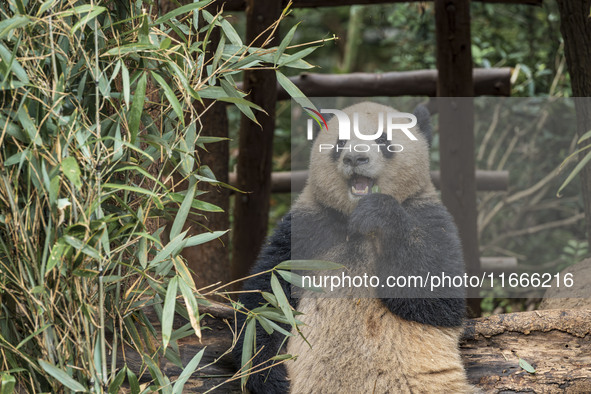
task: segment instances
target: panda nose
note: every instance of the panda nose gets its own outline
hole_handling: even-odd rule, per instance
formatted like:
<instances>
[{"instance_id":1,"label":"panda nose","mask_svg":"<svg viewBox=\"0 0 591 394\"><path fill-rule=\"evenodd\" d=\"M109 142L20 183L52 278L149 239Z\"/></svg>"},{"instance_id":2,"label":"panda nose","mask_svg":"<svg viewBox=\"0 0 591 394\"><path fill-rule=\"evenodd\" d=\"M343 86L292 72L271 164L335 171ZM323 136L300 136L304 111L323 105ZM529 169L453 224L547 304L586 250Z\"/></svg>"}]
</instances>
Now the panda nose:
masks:
<instances>
[{"instance_id":1,"label":"panda nose","mask_svg":"<svg viewBox=\"0 0 591 394\"><path fill-rule=\"evenodd\" d=\"M369 163L369 157L363 154L346 154L343 159L343 163L348 166L352 166L353 167Z\"/></svg>"}]
</instances>

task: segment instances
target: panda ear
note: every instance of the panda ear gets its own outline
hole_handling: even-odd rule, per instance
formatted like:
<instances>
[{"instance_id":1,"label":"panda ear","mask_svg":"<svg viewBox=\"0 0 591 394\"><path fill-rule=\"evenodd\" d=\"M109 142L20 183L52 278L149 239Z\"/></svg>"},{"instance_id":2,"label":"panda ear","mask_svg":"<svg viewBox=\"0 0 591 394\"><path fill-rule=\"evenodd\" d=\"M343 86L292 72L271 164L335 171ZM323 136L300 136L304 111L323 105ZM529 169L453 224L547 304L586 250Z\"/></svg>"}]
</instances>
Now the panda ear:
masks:
<instances>
[{"instance_id":1,"label":"panda ear","mask_svg":"<svg viewBox=\"0 0 591 394\"><path fill-rule=\"evenodd\" d=\"M430 115L429 111L425 105L419 104L413 112L417 119L417 124L426 141L428 142L429 147L431 147L432 138L433 130L431 123Z\"/></svg>"}]
</instances>

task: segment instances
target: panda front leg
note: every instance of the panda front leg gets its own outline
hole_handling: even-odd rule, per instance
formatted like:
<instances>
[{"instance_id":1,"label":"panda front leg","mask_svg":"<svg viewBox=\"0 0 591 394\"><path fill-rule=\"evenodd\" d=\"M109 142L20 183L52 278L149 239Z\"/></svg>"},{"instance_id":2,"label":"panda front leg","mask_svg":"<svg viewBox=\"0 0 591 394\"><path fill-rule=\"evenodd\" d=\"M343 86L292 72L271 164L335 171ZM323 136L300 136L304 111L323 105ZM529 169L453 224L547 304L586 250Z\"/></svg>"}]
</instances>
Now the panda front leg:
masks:
<instances>
[{"instance_id":1,"label":"panda front leg","mask_svg":"<svg viewBox=\"0 0 591 394\"><path fill-rule=\"evenodd\" d=\"M442 205L437 203L415 203L408 205L400 204L393 196L382 194L371 194L361 199L349 218L348 231L351 240L364 239L373 244L378 255L376 267L369 267L378 274L381 283L385 284L388 277L404 278L407 284L405 288L384 286L378 289L378 295L391 312L407 320L442 327L461 327L465 314L465 289L436 288L433 292L430 286L422 287L410 277L419 277L426 281L433 275L445 274L452 276L464 274L464 266L459 238L451 217Z\"/></svg>"}]
</instances>

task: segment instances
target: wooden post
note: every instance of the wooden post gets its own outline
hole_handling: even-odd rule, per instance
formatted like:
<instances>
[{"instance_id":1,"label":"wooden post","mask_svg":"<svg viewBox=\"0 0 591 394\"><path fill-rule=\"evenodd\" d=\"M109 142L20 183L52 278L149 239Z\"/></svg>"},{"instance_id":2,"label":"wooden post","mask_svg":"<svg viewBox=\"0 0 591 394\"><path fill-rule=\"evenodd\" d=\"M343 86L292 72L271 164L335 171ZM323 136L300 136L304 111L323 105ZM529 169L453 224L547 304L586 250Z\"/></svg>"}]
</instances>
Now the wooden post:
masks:
<instances>
[{"instance_id":1,"label":"wooden post","mask_svg":"<svg viewBox=\"0 0 591 394\"><path fill-rule=\"evenodd\" d=\"M453 216L459 229L468 275L478 275L480 271L477 224L475 166L474 111L472 98L474 94L472 68L470 18L470 0L435 0L435 9L437 40L437 59L438 75L437 92L439 97L446 97L438 100L440 143L441 192L443 202ZM468 290L468 304L472 314L476 316L480 316L480 301L477 297L477 293Z\"/></svg>"},{"instance_id":2,"label":"wooden post","mask_svg":"<svg viewBox=\"0 0 591 394\"><path fill-rule=\"evenodd\" d=\"M267 113L257 112L256 117L260 126L243 116L241 120L239 143L239 154L237 164L237 187L247 194L236 194L234 208L232 271L232 278L237 279L247 275L260 250L261 245L266 237L271 183L273 137L275 125L275 108L277 97L276 77L273 69L244 72L244 90L251 94L246 98L263 108ZM251 43L268 27L278 19L282 10L280 1L272 0L247 0L247 12L246 42ZM261 45L264 38L254 41L254 46ZM275 40L272 45L279 45Z\"/></svg>"},{"instance_id":3,"label":"wooden post","mask_svg":"<svg viewBox=\"0 0 591 394\"><path fill-rule=\"evenodd\" d=\"M591 46L591 20L588 13L591 8L591 0L580 0L576 1L558 0L561 23L561 31L564 41L566 58L572 85L572 90L575 97L575 105L577 116L577 132L579 136L591 129L591 91ZM591 244L591 163L588 163L582 170L579 175L581 182L586 222L587 241ZM589 151L583 151L579 156L581 160Z\"/></svg>"}]
</instances>

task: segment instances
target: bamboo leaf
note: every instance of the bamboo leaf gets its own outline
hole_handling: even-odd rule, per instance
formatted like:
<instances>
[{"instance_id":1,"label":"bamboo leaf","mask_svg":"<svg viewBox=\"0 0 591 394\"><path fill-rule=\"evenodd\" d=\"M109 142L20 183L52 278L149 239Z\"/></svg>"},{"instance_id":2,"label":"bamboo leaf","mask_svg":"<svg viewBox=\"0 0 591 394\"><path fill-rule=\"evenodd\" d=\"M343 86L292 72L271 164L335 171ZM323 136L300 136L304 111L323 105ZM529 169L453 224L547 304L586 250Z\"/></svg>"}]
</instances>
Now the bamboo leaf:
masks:
<instances>
[{"instance_id":1,"label":"bamboo leaf","mask_svg":"<svg viewBox=\"0 0 591 394\"><path fill-rule=\"evenodd\" d=\"M16 59L16 48L12 54L4 45L0 44L0 57L5 64L4 67L6 67L6 72L12 71L19 80L25 84L27 84L30 82L27 74L25 70L22 66Z\"/></svg>"},{"instance_id":2,"label":"bamboo leaf","mask_svg":"<svg viewBox=\"0 0 591 394\"><path fill-rule=\"evenodd\" d=\"M317 46L313 47L310 47L297 52L295 54L282 56L281 60L280 60L278 65L281 67L282 66L286 66L293 62L295 62L307 56L313 52L319 47Z\"/></svg>"},{"instance_id":3,"label":"bamboo leaf","mask_svg":"<svg viewBox=\"0 0 591 394\"><path fill-rule=\"evenodd\" d=\"M14 376L13 376L8 373L3 372L0 376L0 394L11 394L14 392L14 388L16 384L16 380Z\"/></svg>"},{"instance_id":4,"label":"bamboo leaf","mask_svg":"<svg viewBox=\"0 0 591 394\"><path fill-rule=\"evenodd\" d=\"M269 323L268 325L269 320L268 320L263 317L256 317L257 320L260 325L265 331L268 335L272 335L274 331L274 330Z\"/></svg>"},{"instance_id":5,"label":"bamboo leaf","mask_svg":"<svg viewBox=\"0 0 591 394\"><path fill-rule=\"evenodd\" d=\"M292 309L289 303L281 285L274 273L271 273L271 285L273 292L282 311L285 316L291 325L295 328L296 324L293 314Z\"/></svg>"},{"instance_id":6,"label":"bamboo leaf","mask_svg":"<svg viewBox=\"0 0 591 394\"><path fill-rule=\"evenodd\" d=\"M155 72L151 72L151 74L156 81L161 87L164 91L165 95L172 107L178 118L180 122L184 125L184 120L183 111L181 105L176 96L170 87L162 77Z\"/></svg>"},{"instance_id":7,"label":"bamboo leaf","mask_svg":"<svg viewBox=\"0 0 591 394\"><path fill-rule=\"evenodd\" d=\"M519 366L526 371L531 374L535 374L536 372L535 368L533 368L533 366L523 359L521 358L519 358Z\"/></svg>"},{"instance_id":8,"label":"bamboo leaf","mask_svg":"<svg viewBox=\"0 0 591 394\"><path fill-rule=\"evenodd\" d=\"M292 81L283 74L280 71L276 70L277 81L286 91L292 98L296 102L303 107L308 107L317 110L315 106L301 91Z\"/></svg>"},{"instance_id":9,"label":"bamboo leaf","mask_svg":"<svg viewBox=\"0 0 591 394\"><path fill-rule=\"evenodd\" d=\"M140 44L142 43L135 43L131 44L123 45L110 49L101 56L121 56L127 54L138 52L150 51L154 51L158 49L157 47L150 43Z\"/></svg>"},{"instance_id":10,"label":"bamboo leaf","mask_svg":"<svg viewBox=\"0 0 591 394\"><path fill-rule=\"evenodd\" d=\"M44 331L49 327L50 327L50 324L45 324L44 326L38 329L34 332L21 341L16 347L17 351L20 348L33 338L38 335Z\"/></svg>"},{"instance_id":11,"label":"bamboo leaf","mask_svg":"<svg viewBox=\"0 0 591 394\"><path fill-rule=\"evenodd\" d=\"M47 0L42 4L37 12L36 16L39 17L47 10L51 8L57 0Z\"/></svg>"},{"instance_id":12,"label":"bamboo leaf","mask_svg":"<svg viewBox=\"0 0 591 394\"><path fill-rule=\"evenodd\" d=\"M283 54L288 45L290 44L297 29L299 25L299 23L297 23L297 24L293 26L283 39L274 55L274 64L278 63L279 59Z\"/></svg>"},{"instance_id":13,"label":"bamboo leaf","mask_svg":"<svg viewBox=\"0 0 591 394\"><path fill-rule=\"evenodd\" d=\"M138 81L136 90L133 96L133 100L131 108L129 112L129 116L128 125L130 136L130 141L132 145L136 145L137 138L139 130L141 115L143 111L145 96L147 81L147 77L146 73L142 73L142 75Z\"/></svg>"},{"instance_id":14,"label":"bamboo leaf","mask_svg":"<svg viewBox=\"0 0 591 394\"><path fill-rule=\"evenodd\" d=\"M0 39L2 39L14 30L23 27L27 25L32 21L29 17L22 15L18 15L11 18L4 20L0 22Z\"/></svg>"},{"instance_id":15,"label":"bamboo leaf","mask_svg":"<svg viewBox=\"0 0 591 394\"><path fill-rule=\"evenodd\" d=\"M229 97L222 97L217 100L234 103L241 112L247 117L255 123L259 124L254 114L251 109L251 107L259 110L264 112L260 107L242 98L241 96L232 85L225 80L220 78L220 83L222 87L225 92Z\"/></svg>"},{"instance_id":16,"label":"bamboo leaf","mask_svg":"<svg viewBox=\"0 0 591 394\"><path fill-rule=\"evenodd\" d=\"M253 355L253 351L257 345L255 344L256 338L256 320L252 317L248 322L245 330L244 337L241 360L241 366L242 364L241 372L243 376L241 378L241 386L244 387L248 377L247 372L251 369L252 365L252 361L250 360Z\"/></svg>"},{"instance_id":17,"label":"bamboo leaf","mask_svg":"<svg viewBox=\"0 0 591 394\"><path fill-rule=\"evenodd\" d=\"M585 140L591 138L591 130L589 130L580 137L577 143L580 143Z\"/></svg>"},{"instance_id":18,"label":"bamboo leaf","mask_svg":"<svg viewBox=\"0 0 591 394\"><path fill-rule=\"evenodd\" d=\"M153 267L169 257L175 252L182 249L184 246L186 241L184 238L187 232L187 230L174 238L154 257L149 266Z\"/></svg>"},{"instance_id":19,"label":"bamboo leaf","mask_svg":"<svg viewBox=\"0 0 591 394\"><path fill-rule=\"evenodd\" d=\"M119 393L122 384L125 379L127 370L127 367L123 367L117 374L114 379L111 383L108 388L108 393Z\"/></svg>"},{"instance_id":20,"label":"bamboo leaf","mask_svg":"<svg viewBox=\"0 0 591 394\"><path fill-rule=\"evenodd\" d=\"M122 63L122 73L123 95L126 106L129 106L130 98L130 82L129 71L123 62Z\"/></svg>"},{"instance_id":21,"label":"bamboo leaf","mask_svg":"<svg viewBox=\"0 0 591 394\"><path fill-rule=\"evenodd\" d=\"M162 329L163 348L165 352L170 340L174 318L177 292L178 284L178 277L176 276L169 281L163 308L161 325Z\"/></svg>"},{"instance_id":22,"label":"bamboo leaf","mask_svg":"<svg viewBox=\"0 0 591 394\"><path fill-rule=\"evenodd\" d=\"M193 178L189 178L189 186L187 192L183 201L176 215L170 231L170 237L175 238L181 231L188 217L197 188L197 183Z\"/></svg>"},{"instance_id":23,"label":"bamboo leaf","mask_svg":"<svg viewBox=\"0 0 591 394\"><path fill-rule=\"evenodd\" d=\"M168 378L163 374L160 368L154 361L151 357L144 353L143 356L143 361L148 367L150 374L157 382L160 386L160 391L161 389L162 394L166 394L171 392L170 382ZM155 389L151 391L156 391Z\"/></svg>"},{"instance_id":24,"label":"bamboo leaf","mask_svg":"<svg viewBox=\"0 0 591 394\"><path fill-rule=\"evenodd\" d=\"M290 354L279 354L281 355L277 355L271 358L270 359L270 360L275 361L281 361L293 358L294 357Z\"/></svg>"},{"instance_id":25,"label":"bamboo leaf","mask_svg":"<svg viewBox=\"0 0 591 394\"><path fill-rule=\"evenodd\" d=\"M271 320L270 320L263 316L259 315L258 317L259 321L264 320L268 325L282 334L282 335L287 336L293 336L295 335L291 333Z\"/></svg>"},{"instance_id":26,"label":"bamboo leaf","mask_svg":"<svg viewBox=\"0 0 591 394\"><path fill-rule=\"evenodd\" d=\"M184 265L183 259L178 256L174 258L174 266L177 273L185 283L192 291L196 289L191 273L185 264Z\"/></svg>"},{"instance_id":27,"label":"bamboo leaf","mask_svg":"<svg viewBox=\"0 0 591 394\"><path fill-rule=\"evenodd\" d=\"M228 232L229 230L223 231L216 231L209 233L205 233L193 236L188 238L184 246L187 247L196 246L210 241L220 237Z\"/></svg>"},{"instance_id":28,"label":"bamboo leaf","mask_svg":"<svg viewBox=\"0 0 591 394\"><path fill-rule=\"evenodd\" d=\"M81 177L81 172L77 162L75 158L70 155L62 160L61 165L62 171L64 174L72 183L78 190L82 186Z\"/></svg>"},{"instance_id":29,"label":"bamboo leaf","mask_svg":"<svg viewBox=\"0 0 591 394\"><path fill-rule=\"evenodd\" d=\"M37 128L27 111L26 106L22 106L17 112L17 117L22 126L25 130L31 142L35 143L36 145L41 146L43 142L40 136L38 126Z\"/></svg>"},{"instance_id":30,"label":"bamboo leaf","mask_svg":"<svg viewBox=\"0 0 591 394\"><path fill-rule=\"evenodd\" d=\"M302 288L315 291L321 291L323 290L312 286L304 286L303 280L302 276L299 275L293 272L280 270L276 270L276 271L284 280L293 285Z\"/></svg>"},{"instance_id":31,"label":"bamboo leaf","mask_svg":"<svg viewBox=\"0 0 591 394\"><path fill-rule=\"evenodd\" d=\"M200 342L202 337L199 321L199 315L198 304L191 288L185 281L181 279L179 283L181 291L185 304L189 318L191 326L194 330L196 335L199 339Z\"/></svg>"},{"instance_id":32,"label":"bamboo leaf","mask_svg":"<svg viewBox=\"0 0 591 394\"><path fill-rule=\"evenodd\" d=\"M187 4L183 6L176 8L172 11L171 11L157 19L152 25L157 25L165 22L177 16L206 6L214 0L205 0L201 1L195 3Z\"/></svg>"},{"instance_id":33,"label":"bamboo leaf","mask_svg":"<svg viewBox=\"0 0 591 394\"><path fill-rule=\"evenodd\" d=\"M265 300L275 307L278 308L279 308L276 297L275 298L274 294L266 292L263 291L261 294Z\"/></svg>"},{"instance_id":34,"label":"bamboo leaf","mask_svg":"<svg viewBox=\"0 0 591 394\"><path fill-rule=\"evenodd\" d=\"M223 212L223 209L213 204L200 200L193 200L191 206L195 209L196 209L208 212Z\"/></svg>"},{"instance_id":35,"label":"bamboo leaf","mask_svg":"<svg viewBox=\"0 0 591 394\"><path fill-rule=\"evenodd\" d=\"M106 8L101 6L94 6L90 12L89 12L76 23L72 28L70 32L73 35L76 31L82 27L87 25L91 20L95 18L106 10Z\"/></svg>"},{"instance_id":36,"label":"bamboo leaf","mask_svg":"<svg viewBox=\"0 0 591 394\"><path fill-rule=\"evenodd\" d=\"M224 18L221 18L221 27L225 36L229 39L232 44L239 46L243 46L242 40L236 31L232 26L228 20Z\"/></svg>"},{"instance_id":37,"label":"bamboo leaf","mask_svg":"<svg viewBox=\"0 0 591 394\"><path fill-rule=\"evenodd\" d=\"M60 239L57 243L53 245L52 249L47 262L44 275L47 275L60 261L65 252L67 246L65 244L63 239Z\"/></svg>"},{"instance_id":38,"label":"bamboo leaf","mask_svg":"<svg viewBox=\"0 0 591 394\"><path fill-rule=\"evenodd\" d=\"M69 235L65 235L63 238L65 242L81 252L96 260L101 260L101 257L99 253L96 249L85 243L77 238L73 237Z\"/></svg>"},{"instance_id":39,"label":"bamboo leaf","mask_svg":"<svg viewBox=\"0 0 591 394\"><path fill-rule=\"evenodd\" d=\"M591 159L591 151L589 151L585 156L584 158L580 160L572 171L563 183L558 190L557 195L558 196L560 196L561 191L565 188L584 167Z\"/></svg>"},{"instance_id":40,"label":"bamboo leaf","mask_svg":"<svg viewBox=\"0 0 591 394\"><path fill-rule=\"evenodd\" d=\"M139 394L141 390L139 384L139 382L136 375L128 368L127 369L127 377L129 384L131 392L131 394Z\"/></svg>"},{"instance_id":41,"label":"bamboo leaf","mask_svg":"<svg viewBox=\"0 0 591 394\"><path fill-rule=\"evenodd\" d=\"M87 390L83 385L75 380L62 370L40 359L39 358L38 362L41 367L50 375L56 379L62 384L71 390L78 392L83 392Z\"/></svg>"},{"instance_id":42,"label":"bamboo leaf","mask_svg":"<svg viewBox=\"0 0 591 394\"><path fill-rule=\"evenodd\" d=\"M151 191L143 188L131 186L123 184L104 183L106 184L103 184L103 188L119 190L126 190L141 194L145 194L154 197L158 198L158 195Z\"/></svg>"},{"instance_id":43,"label":"bamboo leaf","mask_svg":"<svg viewBox=\"0 0 591 394\"><path fill-rule=\"evenodd\" d=\"M197 353L185 367L175 383L172 389L172 394L182 394L184 386L187 381L196 369L200 362L206 348L205 346L202 350Z\"/></svg>"}]
</instances>

